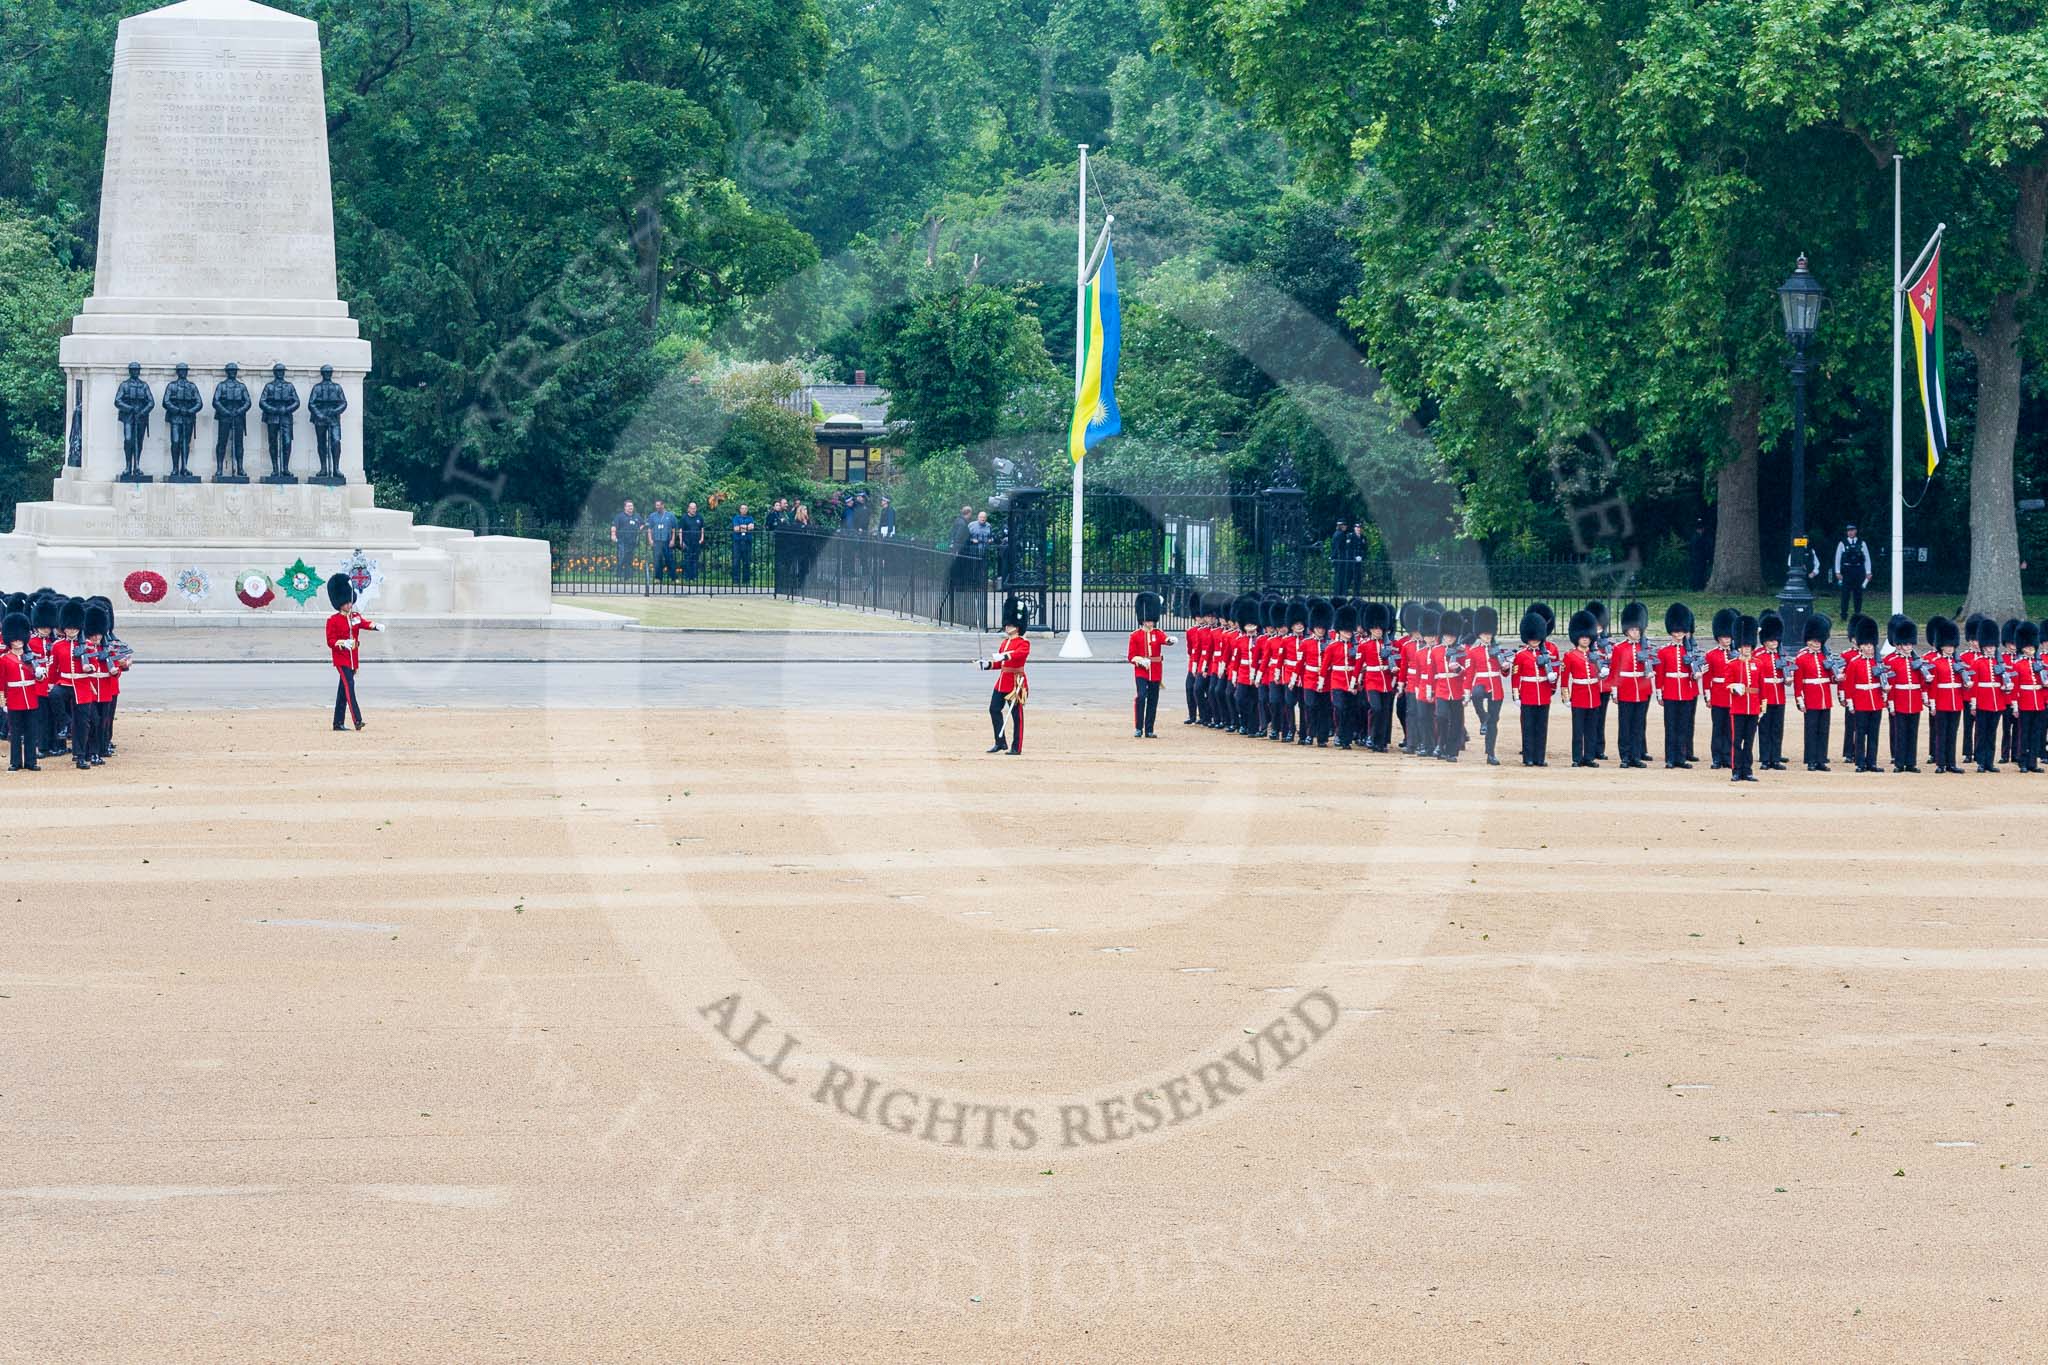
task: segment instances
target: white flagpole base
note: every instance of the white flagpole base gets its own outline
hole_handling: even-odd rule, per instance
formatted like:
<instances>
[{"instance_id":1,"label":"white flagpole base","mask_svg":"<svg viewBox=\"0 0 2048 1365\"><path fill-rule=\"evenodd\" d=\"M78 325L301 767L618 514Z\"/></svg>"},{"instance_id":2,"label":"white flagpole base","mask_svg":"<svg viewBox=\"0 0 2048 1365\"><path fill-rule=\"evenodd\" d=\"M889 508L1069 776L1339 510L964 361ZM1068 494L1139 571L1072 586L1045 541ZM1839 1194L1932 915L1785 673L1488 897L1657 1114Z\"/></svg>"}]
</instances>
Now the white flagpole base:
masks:
<instances>
[{"instance_id":1,"label":"white flagpole base","mask_svg":"<svg viewBox=\"0 0 2048 1365\"><path fill-rule=\"evenodd\" d=\"M1093 657L1091 649L1081 631L1077 628L1069 630L1063 641L1059 654L1060 659L1087 659Z\"/></svg>"}]
</instances>

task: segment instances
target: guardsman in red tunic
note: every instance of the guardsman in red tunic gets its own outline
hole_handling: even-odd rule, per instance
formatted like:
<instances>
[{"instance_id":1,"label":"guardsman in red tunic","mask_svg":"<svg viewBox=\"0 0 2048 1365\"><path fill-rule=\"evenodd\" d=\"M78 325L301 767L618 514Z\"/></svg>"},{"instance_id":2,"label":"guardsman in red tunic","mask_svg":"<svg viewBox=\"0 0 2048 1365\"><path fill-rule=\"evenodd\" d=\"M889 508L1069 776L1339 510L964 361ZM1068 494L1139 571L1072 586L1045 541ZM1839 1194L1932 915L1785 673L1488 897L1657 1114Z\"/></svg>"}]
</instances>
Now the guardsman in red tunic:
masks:
<instances>
[{"instance_id":1,"label":"guardsman in red tunic","mask_svg":"<svg viewBox=\"0 0 2048 1365\"><path fill-rule=\"evenodd\" d=\"M1852 758L1857 772L1878 772L1877 753L1878 721L1884 710L1884 688L1890 672L1880 664L1876 654L1878 631L1875 620L1859 613L1849 622L1849 633L1855 652L1845 657L1842 672L1842 690L1846 725L1850 731Z\"/></svg>"},{"instance_id":2,"label":"guardsman in red tunic","mask_svg":"<svg viewBox=\"0 0 2048 1365\"><path fill-rule=\"evenodd\" d=\"M1296 741L1306 743L1304 684L1309 641L1307 636L1308 606L1306 598L1296 597L1289 600L1285 609L1286 634L1282 638L1280 735L1283 742Z\"/></svg>"},{"instance_id":3,"label":"guardsman in red tunic","mask_svg":"<svg viewBox=\"0 0 2048 1365\"><path fill-rule=\"evenodd\" d=\"M1261 608L1258 598L1251 596L1240 596L1233 605L1233 617L1237 628L1226 664L1228 682L1231 689L1231 730L1246 737L1256 737L1258 733L1259 713L1255 659L1260 636Z\"/></svg>"},{"instance_id":4,"label":"guardsman in red tunic","mask_svg":"<svg viewBox=\"0 0 2048 1365\"><path fill-rule=\"evenodd\" d=\"M1412 678L1409 645L1420 623L1421 604L1411 599L1401 604L1395 616L1395 630L1391 633L1390 644L1395 670L1394 675L1393 709L1400 724L1402 735L1399 747L1403 753L1412 753L1411 727L1413 723L1410 714Z\"/></svg>"},{"instance_id":5,"label":"guardsman in red tunic","mask_svg":"<svg viewBox=\"0 0 2048 1365\"><path fill-rule=\"evenodd\" d=\"M1463 614L1455 609L1445 609L1441 614L1437 630L1438 642L1428 653L1428 674L1435 703L1435 757L1442 761L1456 762L1465 742L1464 708L1467 692L1464 681L1463 652L1460 642L1465 626Z\"/></svg>"},{"instance_id":6,"label":"guardsman in red tunic","mask_svg":"<svg viewBox=\"0 0 2048 1365\"><path fill-rule=\"evenodd\" d=\"M1999 657L2000 627L1998 622L1987 617L1979 619L1977 639L1979 648L1976 656L1963 655L1963 662L1970 669L1971 681L1968 697L1976 718L1974 732L1974 756L1979 772L1992 773L1998 771L1996 764L1999 718L2005 705L2005 680L2009 671Z\"/></svg>"},{"instance_id":7,"label":"guardsman in red tunic","mask_svg":"<svg viewBox=\"0 0 2048 1365\"><path fill-rule=\"evenodd\" d=\"M1285 692L1281 684L1285 625L1285 605L1279 598L1266 598L1260 604L1262 630L1254 661L1257 678L1260 714L1260 733L1270 740L1279 739L1280 711Z\"/></svg>"},{"instance_id":8,"label":"guardsman in red tunic","mask_svg":"<svg viewBox=\"0 0 2048 1365\"><path fill-rule=\"evenodd\" d=\"M1333 635L1324 650L1322 663L1332 712L1332 726L1338 750L1348 750L1353 747L1356 732L1355 647L1359 613L1356 604L1346 602L1335 609Z\"/></svg>"},{"instance_id":9,"label":"guardsman in red tunic","mask_svg":"<svg viewBox=\"0 0 2048 1365\"><path fill-rule=\"evenodd\" d=\"M1432 756L1435 749L1435 716L1433 679L1428 659L1441 623L1442 606L1425 603L1418 610L1415 629L1404 644L1404 690L1408 698L1409 740L1408 752L1420 756Z\"/></svg>"},{"instance_id":10,"label":"guardsman in red tunic","mask_svg":"<svg viewBox=\"0 0 2048 1365\"><path fill-rule=\"evenodd\" d=\"M1393 614L1385 603L1369 602L1361 610L1361 619L1365 634L1357 649L1360 697L1365 709L1365 747L1372 752L1386 753L1390 745L1392 728L1392 703L1396 695L1399 679L1398 653L1387 636Z\"/></svg>"},{"instance_id":11,"label":"guardsman in red tunic","mask_svg":"<svg viewBox=\"0 0 2048 1365\"><path fill-rule=\"evenodd\" d=\"M1759 615L1756 657L1768 666L1756 671L1762 698L1762 709L1756 732L1755 767L1778 772L1786 768L1783 753L1786 712L1790 701L1787 662L1781 655L1783 621L1776 609L1768 609Z\"/></svg>"},{"instance_id":12,"label":"guardsman in red tunic","mask_svg":"<svg viewBox=\"0 0 2048 1365\"><path fill-rule=\"evenodd\" d=\"M380 627L356 611L356 592L347 574L336 573L327 582L327 592L334 610L327 623L326 639L337 675L337 687L333 716L333 730L344 731L344 718L352 719L357 732L366 726L359 707L356 678L361 662L360 638L363 631L378 631Z\"/></svg>"},{"instance_id":13,"label":"guardsman in red tunic","mask_svg":"<svg viewBox=\"0 0 2048 1365\"><path fill-rule=\"evenodd\" d=\"M1134 667L1134 738L1155 738L1156 713L1162 685L1165 648L1175 643L1172 637L1158 628L1164 602L1157 594L1141 591L1135 598L1135 613L1140 624L1130 635L1127 645L1127 661Z\"/></svg>"},{"instance_id":14,"label":"guardsman in red tunic","mask_svg":"<svg viewBox=\"0 0 2048 1365\"><path fill-rule=\"evenodd\" d=\"M1963 761L1972 761L1976 752L1976 733L1978 717L1975 684L1977 675L1985 672L1983 657L1979 649L1980 631L1984 618L1981 614L1971 614L1962 625L1956 658L1959 665L1971 675L1972 685L1966 688L1964 696L1965 706L1961 723L1961 757Z\"/></svg>"},{"instance_id":15,"label":"guardsman in red tunic","mask_svg":"<svg viewBox=\"0 0 2048 1365\"><path fill-rule=\"evenodd\" d=\"M1886 694L1889 712L1889 743L1892 767L1895 773L1920 771L1916 762L1919 720L1926 707L1925 665L1916 655L1917 629L1911 618L1894 614L1887 625L1888 648L1879 662L1888 675Z\"/></svg>"},{"instance_id":16,"label":"guardsman in red tunic","mask_svg":"<svg viewBox=\"0 0 2048 1365\"><path fill-rule=\"evenodd\" d=\"M1710 756L1712 769L1726 769L1729 764L1730 729L1725 665L1732 656L1732 634L1740 614L1732 608L1725 607L1717 611L1713 619L1713 630L1716 643L1704 656L1704 684L1710 719Z\"/></svg>"},{"instance_id":17,"label":"guardsman in red tunic","mask_svg":"<svg viewBox=\"0 0 2048 1365\"><path fill-rule=\"evenodd\" d=\"M1754 741L1763 705L1763 681L1776 672L1774 664L1758 655L1756 648L1759 636L1758 623L1755 618L1744 615L1737 618L1731 640L1732 650L1724 665L1724 678L1729 704L1731 782L1754 781Z\"/></svg>"},{"instance_id":18,"label":"guardsman in red tunic","mask_svg":"<svg viewBox=\"0 0 2048 1365\"><path fill-rule=\"evenodd\" d=\"M1029 619L1029 603L1012 595L1005 600L1002 621L1003 636L989 657L979 662L979 668L996 673L988 709L994 737L989 753L1021 754L1025 705L1028 698L1028 678L1025 670L1032 646L1025 634ZM1011 720L1010 739L1006 747L1004 732L1006 710Z\"/></svg>"},{"instance_id":19,"label":"guardsman in red tunic","mask_svg":"<svg viewBox=\"0 0 2048 1365\"><path fill-rule=\"evenodd\" d=\"M1519 708L1522 765L1526 767L1547 767L1547 731L1550 708L1555 695L1557 672L1545 640L1549 622L1533 608L1523 615L1519 634L1524 645L1511 660L1508 682Z\"/></svg>"},{"instance_id":20,"label":"guardsman in red tunic","mask_svg":"<svg viewBox=\"0 0 2048 1365\"><path fill-rule=\"evenodd\" d=\"M102 764L101 729L103 716L101 684L108 671L104 663L103 648L108 621L105 609L90 603L84 607L84 625L78 640L70 644L68 672L63 676L73 689L72 749L75 765L81 769Z\"/></svg>"},{"instance_id":21,"label":"guardsman in red tunic","mask_svg":"<svg viewBox=\"0 0 2048 1365\"><path fill-rule=\"evenodd\" d=\"M1598 767L1596 731L1605 682L1600 659L1591 650L1598 631L1595 619L1590 613L1582 610L1573 614L1568 624L1571 647L1563 656L1561 674L1572 722L1571 750L1573 767Z\"/></svg>"},{"instance_id":22,"label":"guardsman in red tunic","mask_svg":"<svg viewBox=\"0 0 2048 1365\"><path fill-rule=\"evenodd\" d=\"M1497 640L1498 614L1492 606L1481 606L1475 610L1472 624L1474 639L1466 649L1463 664L1463 682L1480 724L1488 766L1499 766L1496 750L1501 712L1506 693L1506 677L1501 664Z\"/></svg>"},{"instance_id":23,"label":"guardsman in red tunic","mask_svg":"<svg viewBox=\"0 0 2048 1365\"><path fill-rule=\"evenodd\" d=\"M1937 773L1959 773L1957 741L1960 721L1965 712L1969 677L1957 655L1960 633L1955 623L1937 614L1928 621L1927 637L1932 653L1923 657L1923 676L1927 690L1930 738L1930 758Z\"/></svg>"},{"instance_id":24,"label":"guardsman in red tunic","mask_svg":"<svg viewBox=\"0 0 2048 1365\"><path fill-rule=\"evenodd\" d=\"M96 603L106 611L107 627L103 643L103 656L106 672L101 685L103 713L99 734L101 757L114 754L113 732L120 698L122 677L130 666L133 652L118 639L113 603L103 595L88 599L88 605Z\"/></svg>"},{"instance_id":25,"label":"guardsman in red tunic","mask_svg":"<svg viewBox=\"0 0 2048 1365\"><path fill-rule=\"evenodd\" d=\"M2016 763L2017 731L2016 699L2013 687L2013 664L2017 656L2017 631L2021 622L2016 618L2009 618L2000 625L2000 661L2006 669L2002 677L2004 701L2001 713L2000 763Z\"/></svg>"},{"instance_id":26,"label":"guardsman in red tunic","mask_svg":"<svg viewBox=\"0 0 2048 1365\"><path fill-rule=\"evenodd\" d=\"M1208 624L1205 599L1197 590L1189 589L1184 595L1184 605L1189 608L1190 624L1185 632L1186 650L1186 670L1184 685L1187 715L1184 725L1195 725L1201 722L1201 693L1202 663L1205 655Z\"/></svg>"},{"instance_id":27,"label":"guardsman in red tunic","mask_svg":"<svg viewBox=\"0 0 2048 1365\"><path fill-rule=\"evenodd\" d=\"M1623 638L1612 645L1609 660L1609 679L1618 717L1617 744L1621 768L1647 768L1647 716L1654 689L1654 661L1644 640L1649 622L1647 605L1632 601L1624 606L1621 618Z\"/></svg>"},{"instance_id":28,"label":"guardsman in red tunic","mask_svg":"<svg viewBox=\"0 0 2048 1365\"><path fill-rule=\"evenodd\" d=\"M62 600L52 593L34 600L31 611L31 635L28 648L43 676L38 695L38 725L37 748L40 757L49 757L61 752L60 719L54 699L56 687L53 653L61 617Z\"/></svg>"},{"instance_id":29,"label":"guardsman in red tunic","mask_svg":"<svg viewBox=\"0 0 2048 1365\"><path fill-rule=\"evenodd\" d=\"M43 678L28 648L32 628L30 615L11 611L0 622L0 644L5 646L0 655L0 693L4 693L4 707L9 743L9 771L37 771L40 733L37 711Z\"/></svg>"},{"instance_id":30,"label":"guardsman in red tunic","mask_svg":"<svg viewBox=\"0 0 2048 1365\"><path fill-rule=\"evenodd\" d=\"M1699 673L1705 662L1693 650L1694 615L1686 603L1673 603L1666 609L1665 626L1669 641L1654 653L1655 679L1664 721L1664 766L1668 769L1691 767L1690 755L1699 693Z\"/></svg>"},{"instance_id":31,"label":"guardsman in red tunic","mask_svg":"<svg viewBox=\"0 0 2048 1365\"><path fill-rule=\"evenodd\" d=\"M1803 758L1808 771L1829 771L1829 734L1832 708L1835 702L1834 684L1839 670L1839 663L1825 648L1832 624L1825 616L1815 612L1806 622L1803 648L1793 661L1792 679L1795 703L1804 715Z\"/></svg>"},{"instance_id":32,"label":"guardsman in red tunic","mask_svg":"<svg viewBox=\"0 0 2048 1365\"><path fill-rule=\"evenodd\" d=\"M2040 773L2045 726L2048 727L2048 676L2039 653L2041 634L2039 624L2032 622L2019 622L2015 636L2015 657L2011 660L2012 682L2017 729L2014 757L2023 773Z\"/></svg>"},{"instance_id":33,"label":"guardsman in red tunic","mask_svg":"<svg viewBox=\"0 0 2048 1365\"><path fill-rule=\"evenodd\" d=\"M1334 609L1326 599L1312 597L1308 603L1308 632L1303 651L1303 706L1301 743L1327 747L1331 732L1331 711L1328 680L1324 667L1325 648L1335 619Z\"/></svg>"}]
</instances>

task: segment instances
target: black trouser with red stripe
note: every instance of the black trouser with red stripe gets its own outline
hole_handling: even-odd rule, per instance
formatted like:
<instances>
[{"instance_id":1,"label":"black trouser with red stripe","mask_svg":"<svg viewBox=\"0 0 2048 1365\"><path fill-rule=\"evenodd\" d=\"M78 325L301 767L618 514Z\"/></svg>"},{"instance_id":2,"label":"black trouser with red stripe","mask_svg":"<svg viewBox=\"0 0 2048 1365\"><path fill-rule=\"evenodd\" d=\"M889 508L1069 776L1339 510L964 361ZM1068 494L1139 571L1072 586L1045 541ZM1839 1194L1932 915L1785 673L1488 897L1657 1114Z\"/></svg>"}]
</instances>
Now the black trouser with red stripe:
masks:
<instances>
[{"instance_id":1,"label":"black trouser with red stripe","mask_svg":"<svg viewBox=\"0 0 2048 1365\"><path fill-rule=\"evenodd\" d=\"M1917 767L1917 745L1919 718L1917 713L1894 713L1889 718L1891 760L1895 770L1909 770Z\"/></svg>"},{"instance_id":2,"label":"black trouser with red stripe","mask_svg":"<svg viewBox=\"0 0 2048 1365\"><path fill-rule=\"evenodd\" d=\"M338 678L333 717L333 723L336 728L342 728L346 716L359 728L363 723L354 682L355 670L351 668L337 668Z\"/></svg>"},{"instance_id":3,"label":"black trouser with red stripe","mask_svg":"<svg viewBox=\"0 0 2048 1365\"><path fill-rule=\"evenodd\" d=\"M1667 700L1663 702L1665 762L1668 767L1689 761L1692 750L1695 716L1698 703L1696 700Z\"/></svg>"},{"instance_id":4,"label":"black trouser with red stripe","mask_svg":"<svg viewBox=\"0 0 2048 1365\"><path fill-rule=\"evenodd\" d=\"M1139 676L1136 680L1136 695L1134 699L1134 731L1149 734L1154 731L1161 686L1161 682Z\"/></svg>"},{"instance_id":5,"label":"black trouser with red stripe","mask_svg":"<svg viewBox=\"0 0 2048 1365\"><path fill-rule=\"evenodd\" d=\"M10 759L9 768L35 770L38 765L39 734L41 727L37 709L2 712L8 727Z\"/></svg>"}]
</instances>

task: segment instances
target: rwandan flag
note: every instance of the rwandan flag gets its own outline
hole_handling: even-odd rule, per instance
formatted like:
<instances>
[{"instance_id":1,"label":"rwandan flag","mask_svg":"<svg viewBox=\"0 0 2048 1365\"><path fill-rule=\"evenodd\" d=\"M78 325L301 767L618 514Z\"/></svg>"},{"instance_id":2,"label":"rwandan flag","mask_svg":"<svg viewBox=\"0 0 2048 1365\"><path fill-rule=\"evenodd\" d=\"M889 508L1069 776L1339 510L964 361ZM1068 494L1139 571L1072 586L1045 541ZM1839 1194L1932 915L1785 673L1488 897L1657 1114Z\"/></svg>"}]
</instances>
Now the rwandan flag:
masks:
<instances>
[{"instance_id":1,"label":"rwandan flag","mask_svg":"<svg viewBox=\"0 0 2048 1365\"><path fill-rule=\"evenodd\" d=\"M1112 247L1107 247L1097 274L1085 290L1086 321L1081 369L1081 383L1070 428L1070 455L1077 464L1087 451L1122 429L1114 390L1120 346L1120 312Z\"/></svg>"},{"instance_id":2,"label":"rwandan flag","mask_svg":"<svg viewBox=\"0 0 2048 1365\"><path fill-rule=\"evenodd\" d=\"M1908 289L1908 303L1915 322L1914 341L1928 442L1927 473L1931 478L1947 449L1944 386L1944 348L1942 332L1942 293L1939 281L1940 251L1938 247L1923 273Z\"/></svg>"}]
</instances>

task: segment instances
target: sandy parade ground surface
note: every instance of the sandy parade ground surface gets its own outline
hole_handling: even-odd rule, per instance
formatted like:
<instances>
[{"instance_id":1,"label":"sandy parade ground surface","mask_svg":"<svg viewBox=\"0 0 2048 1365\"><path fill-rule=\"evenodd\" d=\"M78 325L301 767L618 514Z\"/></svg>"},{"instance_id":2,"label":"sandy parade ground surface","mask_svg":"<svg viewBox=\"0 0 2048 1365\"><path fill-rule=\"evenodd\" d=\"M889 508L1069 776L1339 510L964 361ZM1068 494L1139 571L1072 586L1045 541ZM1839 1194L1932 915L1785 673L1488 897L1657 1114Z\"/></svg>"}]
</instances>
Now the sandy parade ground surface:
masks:
<instances>
[{"instance_id":1,"label":"sandy parade ground surface","mask_svg":"<svg viewBox=\"0 0 2048 1365\"><path fill-rule=\"evenodd\" d=\"M1296 749L1169 726L1136 744L1118 706L1044 707L1022 757L991 756L975 680L945 706L894 707L820 687L810 707L781 709L376 709L362 734L332 734L323 708L122 713L111 765L6 779L8 929L0 979L0 1351L1 1360L1280 1360L2012 1360L2040 1352L2048 1153L2043 1066L2042 779L1785 773L1737 789L1712 772L1525 770Z\"/></svg>"}]
</instances>

